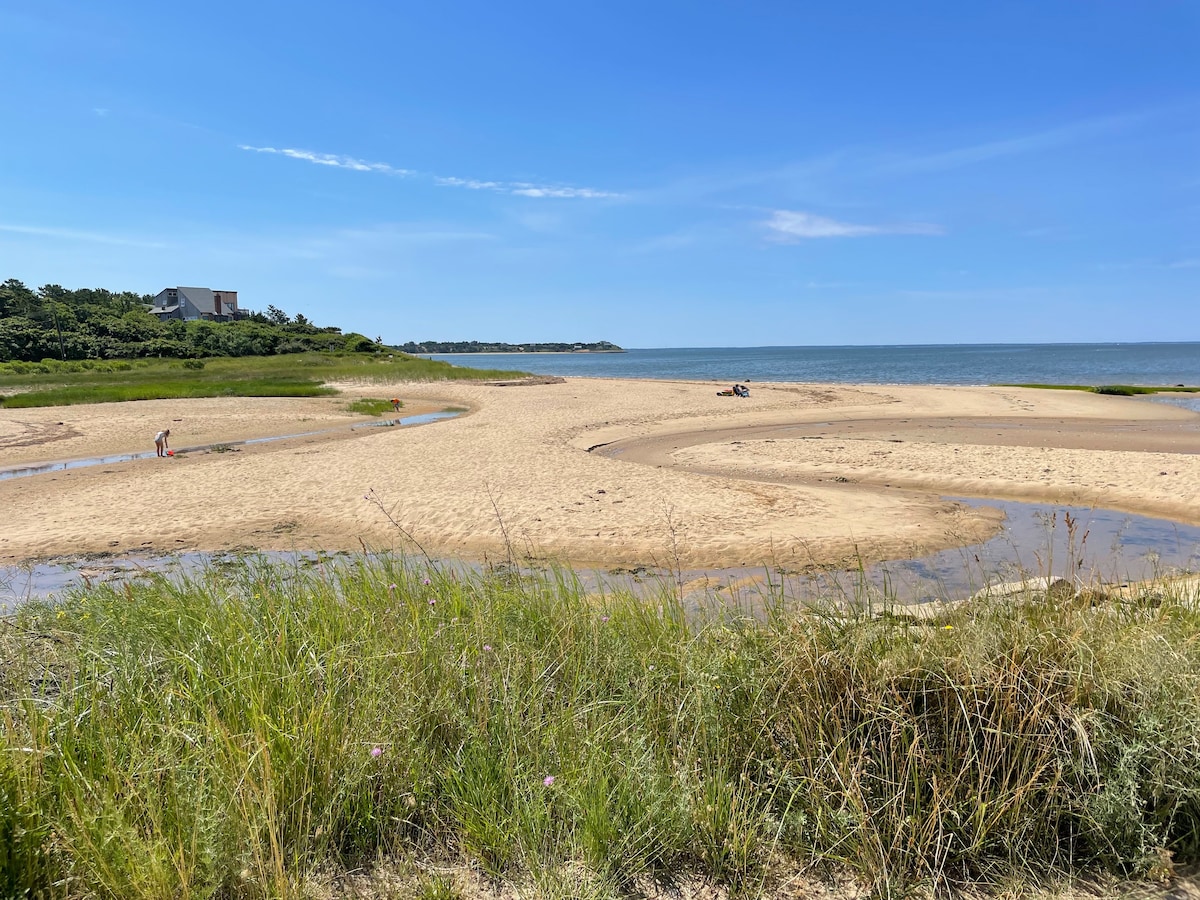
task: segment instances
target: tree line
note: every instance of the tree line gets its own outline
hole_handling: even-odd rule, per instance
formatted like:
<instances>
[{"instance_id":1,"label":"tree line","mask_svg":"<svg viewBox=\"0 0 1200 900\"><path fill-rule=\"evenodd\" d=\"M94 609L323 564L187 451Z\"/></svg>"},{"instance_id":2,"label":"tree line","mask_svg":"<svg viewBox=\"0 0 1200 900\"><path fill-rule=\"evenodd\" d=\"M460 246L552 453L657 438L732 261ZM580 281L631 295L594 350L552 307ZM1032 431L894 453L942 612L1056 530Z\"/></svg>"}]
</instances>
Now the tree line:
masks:
<instances>
[{"instance_id":1,"label":"tree line","mask_svg":"<svg viewBox=\"0 0 1200 900\"><path fill-rule=\"evenodd\" d=\"M623 352L622 348L608 341L586 343L576 342L572 343L550 342L515 344L500 342L456 341L427 341L419 343L410 341L395 348L411 354L434 353L458 353L553 352Z\"/></svg>"},{"instance_id":2,"label":"tree line","mask_svg":"<svg viewBox=\"0 0 1200 900\"><path fill-rule=\"evenodd\" d=\"M382 349L381 344L357 333L343 334L339 327L316 327L302 314L291 316L272 305L264 312L251 312L244 318L229 322L162 320L149 312L154 296L127 291L115 292L102 289L70 289L51 284L32 290L19 280L10 279L0 284L0 362L38 362L44 360L128 359L150 357L197 358L220 356L260 356L321 350L364 352Z\"/></svg>"}]
</instances>

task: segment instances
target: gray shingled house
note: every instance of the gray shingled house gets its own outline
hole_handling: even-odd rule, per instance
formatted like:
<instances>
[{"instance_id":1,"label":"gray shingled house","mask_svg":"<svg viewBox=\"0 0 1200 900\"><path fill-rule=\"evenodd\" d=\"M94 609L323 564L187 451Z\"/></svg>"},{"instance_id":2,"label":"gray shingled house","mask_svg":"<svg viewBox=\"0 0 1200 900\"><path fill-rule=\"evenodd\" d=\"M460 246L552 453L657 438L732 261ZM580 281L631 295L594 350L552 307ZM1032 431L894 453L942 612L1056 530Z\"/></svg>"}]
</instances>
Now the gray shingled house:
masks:
<instances>
[{"instance_id":1,"label":"gray shingled house","mask_svg":"<svg viewBox=\"0 0 1200 900\"><path fill-rule=\"evenodd\" d=\"M237 308L237 291L214 291L207 288L181 286L162 290L154 299L150 312L163 320L177 319L182 320L208 319L214 321L225 321L242 318L247 314Z\"/></svg>"}]
</instances>

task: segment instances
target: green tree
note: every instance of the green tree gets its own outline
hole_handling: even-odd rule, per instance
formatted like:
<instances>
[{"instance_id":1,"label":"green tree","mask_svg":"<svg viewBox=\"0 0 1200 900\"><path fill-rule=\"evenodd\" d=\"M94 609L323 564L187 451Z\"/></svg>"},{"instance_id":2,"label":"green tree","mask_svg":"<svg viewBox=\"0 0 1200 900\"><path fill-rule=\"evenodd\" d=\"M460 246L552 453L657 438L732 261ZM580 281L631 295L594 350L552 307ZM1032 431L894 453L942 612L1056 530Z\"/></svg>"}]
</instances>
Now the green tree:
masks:
<instances>
[{"instance_id":1,"label":"green tree","mask_svg":"<svg viewBox=\"0 0 1200 900\"><path fill-rule=\"evenodd\" d=\"M343 343L343 349L349 352L371 352L378 349L378 345L365 336L357 333L353 332L344 336Z\"/></svg>"},{"instance_id":2,"label":"green tree","mask_svg":"<svg viewBox=\"0 0 1200 900\"><path fill-rule=\"evenodd\" d=\"M7 279L0 287L0 317L17 316L29 317L36 300L34 293L23 283L16 279Z\"/></svg>"},{"instance_id":3,"label":"green tree","mask_svg":"<svg viewBox=\"0 0 1200 900\"><path fill-rule=\"evenodd\" d=\"M49 357L58 358L60 353L56 334L53 329L47 329L31 319L19 316L11 316L0 320L0 361L18 361L35 362Z\"/></svg>"},{"instance_id":4,"label":"green tree","mask_svg":"<svg viewBox=\"0 0 1200 900\"><path fill-rule=\"evenodd\" d=\"M147 311L154 297L129 291L115 292L101 288L68 289L54 283L32 290L15 278L0 283L0 360L37 362L47 358L78 360L93 358L122 359L150 356L189 358L214 355L243 356L339 349L346 345L364 351L377 350L359 334L343 339L340 327L318 327L307 317L298 313L294 319L275 306L268 306L268 314L254 313L243 319L229 322L161 320Z\"/></svg>"},{"instance_id":5,"label":"green tree","mask_svg":"<svg viewBox=\"0 0 1200 900\"><path fill-rule=\"evenodd\" d=\"M241 320L223 325L220 332L221 338L221 353L230 356L257 356L274 354L283 337L279 330L256 322Z\"/></svg>"},{"instance_id":6,"label":"green tree","mask_svg":"<svg viewBox=\"0 0 1200 900\"><path fill-rule=\"evenodd\" d=\"M188 342L198 356L214 356L221 355L221 336L219 332L220 325L206 320L194 320L186 323L187 335Z\"/></svg>"},{"instance_id":7,"label":"green tree","mask_svg":"<svg viewBox=\"0 0 1200 900\"><path fill-rule=\"evenodd\" d=\"M58 352L54 354L64 360L66 359L65 343L63 336L63 329L59 312L60 307L69 307L70 292L59 285L49 284L38 289L40 312L33 318L44 326L52 325L56 335Z\"/></svg>"}]
</instances>

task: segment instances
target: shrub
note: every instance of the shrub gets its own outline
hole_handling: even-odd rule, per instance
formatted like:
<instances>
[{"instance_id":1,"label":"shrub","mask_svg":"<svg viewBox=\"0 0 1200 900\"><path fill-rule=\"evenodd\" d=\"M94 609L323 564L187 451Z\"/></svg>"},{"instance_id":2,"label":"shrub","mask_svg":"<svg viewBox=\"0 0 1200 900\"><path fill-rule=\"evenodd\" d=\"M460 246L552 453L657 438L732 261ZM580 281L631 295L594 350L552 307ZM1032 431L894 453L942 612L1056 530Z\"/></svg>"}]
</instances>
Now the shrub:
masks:
<instances>
[{"instance_id":1,"label":"shrub","mask_svg":"<svg viewBox=\"0 0 1200 900\"><path fill-rule=\"evenodd\" d=\"M347 410L351 412L377 417L384 413L393 411L393 405L390 400L383 399L365 398L361 398L347 404Z\"/></svg>"},{"instance_id":2,"label":"shrub","mask_svg":"<svg viewBox=\"0 0 1200 900\"><path fill-rule=\"evenodd\" d=\"M80 896L238 895L228 886L249 880L269 895L288 896L308 873L370 862L380 854L471 855L491 874L518 880L583 865L616 896L637 879L695 872L753 897L774 865L841 862L882 892L921 881L943 887L980 877L1081 868L1135 873L1172 854L1180 865L1200 861L1200 616L1195 601L1164 593L1154 605L1109 601L1088 605L1032 596L1024 602L966 607L939 623L863 617L841 608L791 610L764 598L755 609L685 609L674 594L588 593L567 573L470 576L385 556L310 569L245 560L182 582L162 578L75 591L56 606L31 604L21 612L16 632L35 645L0 670L0 792L0 820L54 836L58 859ZM11 884L36 884L41 857L24 852L10 866Z\"/></svg>"}]
</instances>

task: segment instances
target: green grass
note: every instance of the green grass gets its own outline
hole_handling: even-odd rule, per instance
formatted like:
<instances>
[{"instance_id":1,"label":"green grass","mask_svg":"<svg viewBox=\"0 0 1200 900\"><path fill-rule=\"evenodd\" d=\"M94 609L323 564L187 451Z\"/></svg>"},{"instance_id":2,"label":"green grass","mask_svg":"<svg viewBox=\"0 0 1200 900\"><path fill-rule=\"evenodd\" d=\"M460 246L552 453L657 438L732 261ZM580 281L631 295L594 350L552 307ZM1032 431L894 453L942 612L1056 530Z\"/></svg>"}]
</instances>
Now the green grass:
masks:
<instances>
[{"instance_id":1,"label":"green grass","mask_svg":"<svg viewBox=\"0 0 1200 900\"><path fill-rule=\"evenodd\" d=\"M1152 386L1106 385L1097 386L1087 385L1066 385L1054 384L1026 383L1024 384L1002 384L997 386L1043 389L1084 391L1112 395L1130 396L1146 394L1180 392L1185 393L1193 393L1200 392L1200 387L1178 385L1174 386Z\"/></svg>"},{"instance_id":2,"label":"green grass","mask_svg":"<svg viewBox=\"0 0 1200 900\"><path fill-rule=\"evenodd\" d=\"M781 875L820 862L848 869L881 894L1067 871L1141 873L1171 855L1182 865L1200 861L1200 614L1195 603L1161 590L1151 602L1045 600L967 607L934 624L855 616L835 608L801 611L767 600L754 616L722 607L687 615L668 592L651 601L623 594L589 596L568 574L457 576L401 559L378 557L304 568L246 560L180 583L163 577L73 592L57 605L31 603L0 628L0 895L58 897L300 897L317 875L375 865L382 859L473 865L489 876L535 887L522 896L615 898L635 894L636 879L702 878L755 897ZM455 896L448 881L417 874L406 896Z\"/></svg>"},{"instance_id":3,"label":"green grass","mask_svg":"<svg viewBox=\"0 0 1200 900\"><path fill-rule=\"evenodd\" d=\"M336 394L335 390L314 381L248 378L229 382L177 380L164 379L150 383L136 384L74 385L15 394L4 399L3 406L7 408L22 408L157 399L174 399L231 396L256 397L308 397Z\"/></svg>"},{"instance_id":4,"label":"green grass","mask_svg":"<svg viewBox=\"0 0 1200 900\"><path fill-rule=\"evenodd\" d=\"M91 364L83 362L0 363L0 406L16 408L134 400L226 396L317 396L334 392L325 383L352 381L364 384L384 384L405 381L495 379L516 377L524 373L472 369L403 354L304 353L266 357L210 358L198 369L192 360L136 360Z\"/></svg>"},{"instance_id":5,"label":"green grass","mask_svg":"<svg viewBox=\"0 0 1200 900\"><path fill-rule=\"evenodd\" d=\"M347 411L377 417L386 412L395 412L393 404L390 400L373 398L360 398L347 404ZM403 402L399 405L403 408Z\"/></svg>"},{"instance_id":6,"label":"green grass","mask_svg":"<svg viewBox=\"0 0 1200 900\"><path fill-rule=\"evenodd\" d=\"M1102 385L1095 388L1096 393L1110 395L1129 396L1151 394L1162 392L1197 392L1200 388L1178 387L1162 388L1141 386L1119 385Z\"/></svg>"}]
</instances>

